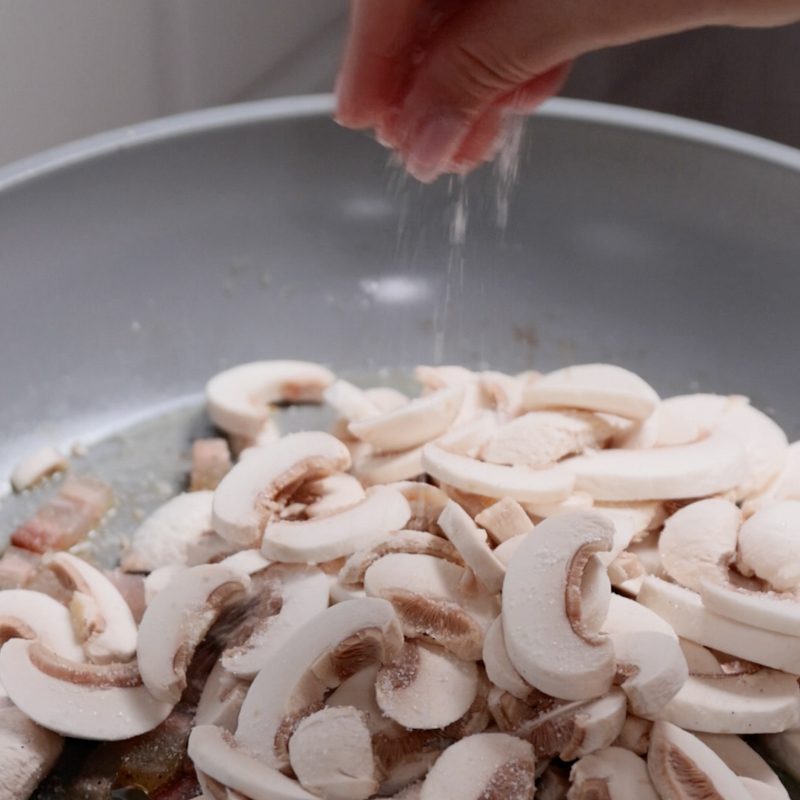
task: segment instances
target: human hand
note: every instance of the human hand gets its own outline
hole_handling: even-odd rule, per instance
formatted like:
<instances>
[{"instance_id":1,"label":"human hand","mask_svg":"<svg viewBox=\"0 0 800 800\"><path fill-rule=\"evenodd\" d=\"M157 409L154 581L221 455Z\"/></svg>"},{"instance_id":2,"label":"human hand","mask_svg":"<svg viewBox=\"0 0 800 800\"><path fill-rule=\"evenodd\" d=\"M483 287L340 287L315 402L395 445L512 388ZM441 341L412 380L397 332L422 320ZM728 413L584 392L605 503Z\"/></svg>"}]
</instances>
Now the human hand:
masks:
<instances>
[{"instance_id":1,"label":"human hand","mask_svg":"<svg viewBox=\"0 0 800 800\"><path fill-rule=\"evenodd\" d=\"M782 24L800 19L800 0L562 0L352 0L350 33L337 86L338 121L352 128L374 128L379 140L397 151L411 173L426 183L445 172L466 172L491 157L508 111L529 112L563 87L573 58L593 50L698 27L719 24L761 26Z\"/></svg>"}]
</instances>

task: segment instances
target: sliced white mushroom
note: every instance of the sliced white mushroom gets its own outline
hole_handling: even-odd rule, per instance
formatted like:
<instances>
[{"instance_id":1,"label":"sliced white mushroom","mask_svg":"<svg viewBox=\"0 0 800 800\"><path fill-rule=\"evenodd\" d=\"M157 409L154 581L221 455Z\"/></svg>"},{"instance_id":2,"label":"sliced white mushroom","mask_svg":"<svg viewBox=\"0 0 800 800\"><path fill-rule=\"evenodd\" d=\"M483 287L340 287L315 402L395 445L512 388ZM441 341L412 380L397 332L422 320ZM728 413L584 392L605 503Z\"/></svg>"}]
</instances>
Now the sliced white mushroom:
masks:
<instances>
[{"instance_id":1,"label":"sliced white mushroom","mask_svg":"<svg viewBox=\"0 0 800 800\"><path fill-rule=\"evenodd\" d=\"M223 654L222 663L229 672L241 678L253 679L263 666L285 643L297 628L326 609L329 601L329 584L327 576L317 567L304 564L274 564L263 574L280 597L281 604L279 613L258 621L253 632L245 642L229 648Z\"/></svg>"},{"instance_id":2,"label":"sliced white mushroom","mask_svg":"<svg viewBox=\"0 0 800 800\"><path fill-rule=\"evenodd\" d=\"M790 776L796 780L800 779L800 730L788 731L777 734L766 735L759 737L759 741L763 744L765 752L773 762L787 772Z\"/></svg>"},{"instance_id":3,"label":"sliced white mushroom","mask_svg":"<svg viewBox=\"0 0 800 800\"><path fill-rule=\"evenodd\" d=\"M360 670L342 682L325 700L325 705L329 707L340 707L344 706L356 708L365 714L367 726L373 736L381 732L394 729L397 723L384 715L377 702L376 691L376 681L381 665L376 663Z\"/></svg>"},{"instance_id":4,"label":"sliced white mushroom","mask_svg":"<svg viewBox=\"0 0 800 800\"><path fill-rule=\"evenodd\" d=\"M414 368L414 377L423 387L423 396L445 388L465 384L478 383L480 374L458 365L447 365L434 367L423 365Z\"/></svg>"},{"instance_id":5,"label":"sliced white mushroom","mask_svg":"<svg viewBox=\"0 0 800 800\"><path fill-rule=\"evenodd\" d=\"M670 577L689 589L699 592L704 579L717 583L727 582L728 568L736 553L737 536L741 522L741 513L738 507L730 501L716 498L711 498L692 503L679 510L667 519L658 542L659 560Z\"/></svg>"},{"instance_id":6,"label":"sliced white mushroom","mask_svg":"<svg viewBox=\"0 0 800 800\"><path fill-rule=\"evenodd\" d=\"M610 599L608 612L601 628L604 633L610 634L632 632L655 632L663 634L678 641L678 636L672 626L659 615L643 604L617 594L612 594Z\"/></svg>"},{"instance_id":7,"label":"sliced white mushroom","mask_svg":"<svg viewBox=\"0 0 800 800\"><path fill-rule=\"evenodd\" d=\"M156 700L142 684L134 663L103 665L78 664L61 658L38 642L15 639L6 643L0 651L0 681L16 707L44 728L64 735L83 739L116 741L133 737L151 730L165 720L175 704Z\"/></svg>"},{"instance_id":8,"label":"sliced white mushroom","mask_svg":"<svg viewBox=\"0 0 800 800\"><path fill-rule=\"evenodd\" d=\"M167 565L180 565L188 563L187 549L189 545L198 543L202 536L212 529L212 505L213 491L201 490L177 495L150 515L137 529L121 558L120 567L127 572L148 572Z\"/></svg>"},{"instance_id":9,"label":"sliced white mushroom","mask_svg":"<svg viewBox=\"0 0 800 800\"><path fill-rule=\"evenodd\" d=\"M38 725L15 707L0 708L0 780L2 787L2 794L9 800L27 800L56 763L63 749L64 742L62 737Z\"/></svg>"},{"instance_id":10,"label":"sliced white mushroom","mask_svg":"<svg viewBox=\"0 0 800 800\"><path fill-rule=\"evenodd\" d=\"M534 383L526 387L524 393L524 408L529 409L558 408L573 408L607 413L635 420L643 420L650 416L659 402L659 397L652 387L637 375L620 367L606 364L587 364L564 368L545 375Z\"/></svg>"},{"instance_id":11,"label":"sliced white mushroom","mask_svg":"<svg viewBox=\"0 0 800 800\"><path fill-rule=\"evenodd\" d=\"M385 537L372 546L357 551L348 558L342 567L338 577L343 585L354 585L362 583L367 569L379 559L392 553L409 553L430 555L447 560L460 566L464 564L463 558L452 544L443 538L423 531L407 530L389 531Z\"/></svg>"},{"instance_id":12,"label":"sliced white mushroom","mask_svg":"<svg viewBox=\"0 0 800 800\"><path fill-rule=\"evenodd\" d=\"M350 555L391 531L402 529L411 516L411 510L404 496L396 490L384 485L369 489L364 500L359 504L332 514L301 521L282 521L269 524L265 529L262 544L262 555L271 560L290 562L317 563Z\"/></svg>"},{"instance_id":13,"label":"sliced white mushroom","mask_svg":"<svg viewBox=\"0 0 800 800\"><path fill-rule=\"evenodd\" d=\"M198 703L195 718L195 725L213 725L218 726L232 733L236 728L239 712L250 684L234 676L223 667L222 663L218 661L211 671L207 679Z\"/></svg>"},{"instance_id":14,"label":"sliced white mushroom","mask_svg":"<svg viewBox=\"0 0 800 800\"><path fill-rule=\"evenodd\" d=\"M692 444L646 450L607 450L575 457L564 461L563 465L575 474L577 490L586 491L597 501L613 501L620 502L701 497L717 494L734 488L745 478L747 467L745 452L738 439L727 433L715 433L707 438Z\"/></svg>"},{"instance_id":15,"label":"sliced white mushroom","mask_svg":"<svg viewBox=\"0 0 800 800\"><path fill-rule=\"evenodd\" d=\"M695 736L666 721L657 721L653 727L647 761L650 777L662 800L682 800L701 797L716 798L727 800L752 800L750 795L730 768L708 747Z\"/></svg>"},{"instance_id":16,"label":"sliced white mushroom","mask_svg":"<svg viewBox=\"0 0 800 800\"><path fill-rule=\"evenodd\" d=\"M307 518L312 518L336 512L360 503L365 497L365 492L359 480L353 476L346 473L336 473L318 480L306 482L296 494L293 499L306 505L304 512Z\"/></svg>"},{"instance_id":17,"label":"sliced white mushroom","mask_svg":"<svg viewBox=\"0 0 800 800\"><path fill-rule=\"evenodd\" d=\"M420 800L527 800L533 796L535 775L535 759L533 747L528 743L503 733L483 733L465 738L446 749L433 766L425 779L420 795Z\"/></svg>"},{"instance_id":18,"label":"sliced white mushroom","mask_svg":"<svg viewBox=\"0 0 800 800\"><path fill-rule=\"evenodd\" d=\"M583 705L574 718L574 729L570 745L562 748L558 755L563 760L567 761L584 756L596 751L610 746L618 737L626 720L627 705L626 696L620 689L615 687L606 695Z\"/></svg>"},{"instance_id":19,"label":"sliced white mushroom","mask_svg":"<svg viewBox=\"0 0 800 800\"><path fill-rule=\"evenodd\" d=\"M422 447L417 447L412 449L396 453L371 453L355 460L353 466L353 472L364 485L378 485L410 480L419 476L424 472L422 461Z\"/></svg>"},{"instance_id":20,"label":"sliced white mushroom","mask_svg":"<svg viewBox=\"0 0 800 800\"><path fill-rule=\"evenodd\" d=\"M784 800L789 800L789 795L778 777L766 761L752 748L738 736L733 735L702 733L696 733L697 738L716 753L738 777L755 780L768 785L781 793Z\"/></svg>"},{"instance_id":21,"label":"sliced white mushroom","mask_svg":"<svg viewBox=\"0 0 800 800\"><path fill-rule=\"evenodd\" d=\"M332 606L300 627L270 659L255 679L246 697L240 713L236 737L238 742L249 750L263 763L280 770L289 766L288 739L295 724L318 708L327 691L371 663L384 663L394 659L402 648L403 638L393 607L382 599L366 598Z\"/></svg>"},{"instance_id":22,"label":"sliced white mushroom","mask_svg":"<svg viewBox=\"0 0 800 800\"><path fill-rule=\"evenodd\" d=\"M251 583L249 577L219 565L201 565L180 573L164 588L154 596L141 621L136 649L140 673L145 686L156 699L173 704L177 703L186 685L186 671L195 649L224 608L234 597L241 596Z\"/></svg>"},{"instance_id":23,"label":"sliced white mushroom","mask_svg":"<svg viewBox=\"0 0 800 800\"><path fill-rule=\"evenodd\" d=\"M631 714L628 714L622 729L613 745L627 749L636 754L642 756L646 754L649 746L649 739L651 730L654 723Z\"/></svg>"},{"instance_id":24,"label":"sliced white mushroom","mask_svg":"<svg viewBox=\"0 0 800 800\"><path fill-rule=\"evenodd\" d=\"M571 787L567 795L567 800L638 800L661 800L650 779L645 761L629 750L611 746L583 757L572 765L570 772Z\"/></svg>"},{"instance_id":25,"label":"sliced white mushroom","mask_svg":"<svg viewBox=\"0 0 800 800\"><path fill-rule=\"evenodd\" d=\"M597 416L588 412L574 411L539 411L529 413L517 418L497 429L486 444L481 449L480 456L482 460L496 464L527 466L540 469L549 466L567 456L583 453L586 449L602 447L613 435L613 428Z\"/></svg>"},{"instance_id":26,"label":"sliced white mushroom","mask_svg":"<svg viewBox=\"0 0 800 800\"><path fill-rule=\"evenodd\" d=\"M376 403L369 396L366 392L348 381L341 379L337 379L323 391L323 400L330 405L343 417L349 422L380 415L381 411Z\"/></svg>"},{"instance_id":27,"label":"sliced white mushroom","mask_svg":"<svg viewBox=\"0 0 800 800\"><path fill-rule=\"evenodd\" d=\"M296 728L289 742L290 765L302 787L325 800L365 800L377 791L379 782L376 778L376 767L370 735L363 713L354 708L340 707L336 708L324 708L303 719Z\"/></svg>"},{"instance_id":28,"label":"sliced white mushroom","mask_svg":"<svg viewBox=\"0 0 800 800\"><path fill-rule=\"evenodd\" d=\"M66 470L69 464L68 459L55 448L48 446L37 450L15 465L9 479L13 489L17 492L22 492L32 487L44 479L56 473Z\"/></svg>"},{"instance_id":29,"label":"sliced white mushroom","mask_svg":"<svg viewBox=\"0 0 800 800\"><path fill-rule=\"evenodd\" d=\"M466 569L442 559L427 555L396 553L383 557L369 567L364 576L364 586L368 596L384 598L392 603L406 636L410 638L424 637L442 645L464 660L477 660L481 658L484 634L500 612L498 598L484 590L468 595L460 590Z\"/></svg>"},{"instance_id":30,"label":"sliced white mushroom","mask_svg":"<svg viewBox=\"0 0 800 800\"><path fill-rule=\"evenodd\" d=\"M750 495L743 505L743 513L746 519L757 511L773 502L783 500L800 500L800 442L794 442L788 446L785 465L780 473L761 490Z\"/></svg>"},{"instance_id":31,"label":"sliced white mushroom","mask_svg":"<svg viewBox=\"0 0 800 800\"><path fill-rule=\"evenodd\" d=\"M154 569L150 574L145 577L144 584L145 606L149 605L156 594L169 584L176 575L189 569L189 566L177 565L172 565Z\"/></svg>"},{"instance_id":32,"label":"sliced white mushroom","mask_svg":"<svg viewBox=\"0 0 800 800\"><path fill-rule=\"evenodd\" d=\"M75 633L70 612L66 607L54 599L40 592L22 589L8 589L0 592L0 647L10 638L40 639L45 646L63 658L79 663L87 660L83 648Z\"/></svg>"},{"instance_id":33,"label":"sliced white mushroom","mask_svg":"<svg viewBox=\"0 0 800 800\"><path fill-rule=\"evenodd\" d=\"M753 800L787 800L789 796L784 788L779 789L771 785L750 778L739 776L739 781L748 792Z\"/></svg>"},{"instance_id":34,"label":"sliced white mushroom","mask_svg":"<svg viewBox=\"0 0 800 800\"><path fill-rule=\"evenodd\" d=\"M298 782L263 763L238 744L231 734L219 727L208 725L199 725L194 727L189 738L188 753L196 768L223 786L228 787L253 800L314 800L318 796L303 789Z\"/></svg>"},{"instance_id":35,"label":"sliced white mushroom","mask_svg":"<svg viewBox=\"0 0 800 800\"><path fill-rule=\"evenodd\" d=\"M528 515L520 504L515 500L509 497L504 497L478 514L475 518L475 522L487 531L494 543L498 545L511 538L530 532L534 526Z\"/></svg>"},{"instance_id":36,"label":"sliced white mushroom","mask_svg":"<svg viewBox=\"0 0 800 800\"><path fill-rule=\"evenodd\" d=\"M703 605L700 595L683 587L647 575L637 599L667 621L680 636L697 643L765 666L795 674L800 674L800 638L753 627L715 613Z\"/></svg>"},{"instance_id":37,"label":"sliced white mushroom","mask_svg":"<svg viewBox=\"0 0 800 800\"><path fill-rule=\"evenodd\" d=\"M687 730L726 734L776 733L796 725L800 719L800 690L795 676L762 667L758 672L737 675L689 676L678 693L657 712L642 715L666 720Z\"/></svg>"},{"instance_id":38,"label":"sliced white mushroom","mask_svg":"<svg viewBox=\"0 0 800 800\"><path fill-rule=\"evenodd\" d=\"M212 511L212 523L215 531L226 540L245 547L255 545L260 539L264 526L274 514L276 501L283 492L290 491L303 481L316 480L337 472L346 471L350 466L350 455L345 445L331 435L320 432L303 432L287 436L270 446L254 449L250 456L236 464L222 480L214 493Z\"/></svg>"},{"instance_id":39,"label":"sliced white mushroom","mask_svg":"<svg viewBox=\"0 0 800 800\"><path fill-rule=\"evenodd\" d=\"M189 544L187 548L187 563L189 567L210 563L217 563L240 550L242 546L235 544L224 539L212 530L201 536L197 542Z\"/></svg>"},{"instance_id":40,"label":"sliced white mushroom","mask_svg":"<svg viewBox=\"0 0 800 800\"><path fill-rule=\"evenodd\" d=\"M479 380L481 386L500 417L507 420L516 417L522 408L524 383L516 377L493 371L485 371L480 373Z\"/></svg>"},{"instance_id":41,"label":"sliced white mushroom","mask_svg":"<svg viewBox=\"0 0 800 800\"><path fill-rule=\"evenodd\" d=\"M251 576L264 570L270 566L271 562L264 558L258 550L252 549L248 550L243 550L226 557L217 563L233 571L245 574Z\"/></svg>"},{"instance_id":42,"label":"sliced white mushroom","mask_svg":"<svg viewBox=\"0 0 800 800\"><path fill-rule=\"evenodd\" d=\"M630 518L634 529L633 542L639 542L651 532L660 530L666 518L664 503L656 501L643 501L641 502L617 503L595 503L594 507L598 509L607 509L615 513L622 513Z\"/></svg>"},{"instance_id":43,"label":"sliced white mushroom","mask_svg":"<svg viewBox=\"0 0 800 800\"><path fill-rule=\"evenodd\" d=\"M482 410L468 416L467 420L463 422L456 421L447 432L438 438L437 442L441 448L450 452L477 458L482 447L486 444L497 429L499 424L497 414L491 411Z\"/></svg>"},{"instance_id":44,"label":"sliced white mushroom","mask_svg":"<svg viewBox=\"0 0 800 800\"><path fill-rule=\"evenodd\" d=\"M351 434L380 450L392 452L407 450L418 447L444 434L456 418L464 398L465 389L462 384L442 389L412 401L403 407L379 416L364 418L350 422L349 427Z\"/></svg>"},{"instance_id":45,"label":"sliced white mushroom","mask_svg":"<svg viewBox=\"0 0 800 800\"><path fill-rule=\"evenodd\" d=\"M434 443L428 443L423 449L423 467L431 476L462 491L498 498L508 496L521 502L557 502L568 498L574 486L574 473L559 465L539 470L523 467L513 467L484 463L463 455L448 452Z\"/></svg>"},{"instance_id":46,"label":"sliced white mushroom","mask_svg":"<svg viewBox=\"0 0 800 800\"><path fill-rule=\"evenodd\" d=\"M327 369L317 364L298 361L283 361L278 360L246 363L218 373L206 384L206 395L209 416L214 424L230 433L252 438L256 437L269 417L271 404L281 403L321 402L323 391L334 382L335 376Z\"/></svg>"},{"instance_id":47,"label":"sliced white mushroom","mask_svg":"<svg viewBox=\"0 0 800 800\"><path fill-rule=\"evenodd\" d=\"M450 501L439 518L438 524L477 577L491 593L499 593L502 589L505 572L505 567L493 554L488 544L486 532L475 524L470 516L457 503Z\"/></svg>"},{"instance_id":48,"label":"sliced white mushroom","mask_svg":"<svg viewBox=\"0 0 800 800\"><path fill-rule=\"evenodd\" d=\"M649 449L656 446L661 428L661 403L655 409L646 419L628 423L623 429L616 432L610 443L612 447L636 450ZM609 415L600 415L608 422Z\"/></svg>"},{"instance_id":49,"label":"sliced white mushroom","mask_svg":"<svg viewBox=\"0 0 800 800\"><path fill-rule=\"evenodd\" d=\"M526 536L509 563L503 589L503 615L506 646L512 662L524 679L536 688L552 696L570 700L582 700L600 696L610 689L615 673L613 648L609 639L587 626L582 605L583 575L587 562L595 552L609 549L613 542L613 526L607 519L591 511L555 516L539 524L532 533ZM610 597L610 585L605 584Z\"/></svg>"},{"instance_id":50,"label":"sliced white mushroom","mask_svg":"<svg viewBox=\"0 0 800 800\"><path fill-rule=\"evenodd\" d=\"M427 483L411 481L392 482L391 487L397 489L407 500L411 509L412 515L406 527L413 530L426 531L430 533L440 533L436 521L449 500L448 495L439 488Z\"/></svg>"},{"instance_id":51,"label":"sliced white mushroom","mask_svg":"<svg viewBox=\"0 0 800 800\"><path fill-rule=\"evenodd\" d=\"M502 616L501 614L491 625L485 636L483 650L483 660L488 678L493 684L521 700L525 701L534 690L521 676L510 660L505 643Z\"/></svg>"},{"instance_id":52,"label":"sliced white mushroom","mask_svg":"<svg viewBox=\"0 0 800 800\"><path fill-rule=\"evenodd\" d=\"M137 625L130 608L119 591L104 574L86 562L66 552L54 553L43 562L73 590L70 606L73 622L89 661L100 664L129 661L136 653Z\"/></svg>"},{"instance_id":53,"label":"sliced white mushroom","mask_svg":"<svg viewBox=\"0 0 800 800\"><path fill-rule=\"evenodd\" d=\"M586 510L594 506L594 499L587 492L573 492L563 501L552 503L532 503L528 502L521 504L526 513L533 517L542 519L573 511Z\"/></svg>"},{"instance_id":54,"label":"sliced white mushroom","mask_svg":"<svg viewBox=\"0 0 800 800\"><path fill-rule=\"evenodd\" d=\"M475 699L478 688L478 671L474 662L463 660L441 647L410 639L404 645L399 655L391 662L383 665L378 673L376 683L376 696L378 705L383 713L406 728L427 730L443 728L458 720L468 711Z\"/></svg>"},{"instance_id":55,"label":"sliced white mushroom","mask_svg":"<svg viewBox=\"0 0 800 800\"><path fill-rule=\"evenodd\" d=\"M771 588L777 591L794 591L800 589L800 517L800 501L788 500L774 503L757 512L744 522L739 533L737 565L745 575L756 575L767 582Z\"/></svg>"},{"instance_id":56,"label":"sliced white mushroom","mask_svg":"<svg viewBox=\"0 0 800 800\"><path fill-rule=\"evenodd\" d=\"M717 428L725 412L740 405L748 405L748 398L740 396L727 396L700 393L673 397L662 400L659 409L660 424L658 438L653 446L660 447L687 444L705 438Z\"/></svg>"},{"instance_id":57,"label":"sliced white mushroom","mask_svg":"<svg viewBox=\"0 0 800 800\"><path fill-rule=\"evenodd\" d=\"M638 716L651 717L658 713L680 692L688 677L689 672L686 660L680 647L673 637L662 633L637 631L610 634L617 664L617 670L624 678L620 686L627 696L631 711Z\"/></svg>"}]
</instances>

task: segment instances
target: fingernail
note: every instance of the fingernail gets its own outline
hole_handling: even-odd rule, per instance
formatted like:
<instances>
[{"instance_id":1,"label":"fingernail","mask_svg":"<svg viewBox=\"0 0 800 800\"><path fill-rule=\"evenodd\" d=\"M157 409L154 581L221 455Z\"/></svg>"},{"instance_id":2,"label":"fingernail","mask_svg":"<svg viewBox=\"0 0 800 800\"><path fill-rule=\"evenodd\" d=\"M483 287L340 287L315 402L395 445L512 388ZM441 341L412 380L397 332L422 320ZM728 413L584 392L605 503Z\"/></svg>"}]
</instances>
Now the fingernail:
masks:
<instances>
[{"instance_id":1,"label":"fingernail","mask_svg":"<svg viewBox=\"0 0 800 800\"><path fill-rule=\"evenodd\" d=\"M445 170L467 130L467 126L462 116L451 114L439 114L423 120L406 139L404 149L404 158L408 171L421 182L431 182Z\"/></svg>"}]
</instances>

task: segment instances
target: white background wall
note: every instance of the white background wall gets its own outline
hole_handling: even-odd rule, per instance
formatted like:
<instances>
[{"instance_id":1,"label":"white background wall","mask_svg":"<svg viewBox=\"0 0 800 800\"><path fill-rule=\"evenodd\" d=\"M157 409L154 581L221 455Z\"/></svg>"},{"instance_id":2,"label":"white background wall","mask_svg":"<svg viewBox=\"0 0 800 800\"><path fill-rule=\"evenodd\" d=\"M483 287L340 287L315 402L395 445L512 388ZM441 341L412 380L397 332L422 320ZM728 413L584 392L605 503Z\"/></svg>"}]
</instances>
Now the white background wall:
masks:
<instances>
[{"instance_id":1,"label":"white background wall","mask_svg":"<svg viewBox=\"0 0 800 800\"><path fill-rule=\"evenodd\" d=\"M266 81L310 41L345 14L346 0L0 0L0 165L75 138L170 113L224 103L247 95L250 86ZM305 91L305 86L289 83L288 90Z\"/></svg>"}]
</instances>

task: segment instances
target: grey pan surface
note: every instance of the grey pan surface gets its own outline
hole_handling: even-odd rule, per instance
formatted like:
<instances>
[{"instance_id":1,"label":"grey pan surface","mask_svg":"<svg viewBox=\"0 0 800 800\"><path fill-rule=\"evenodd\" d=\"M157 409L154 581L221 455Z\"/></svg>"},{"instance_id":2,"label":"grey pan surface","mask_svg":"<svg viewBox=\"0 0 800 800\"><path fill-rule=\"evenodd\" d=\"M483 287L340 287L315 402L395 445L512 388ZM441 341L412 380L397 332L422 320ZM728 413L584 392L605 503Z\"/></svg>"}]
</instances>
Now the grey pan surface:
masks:
<instances>
[{"instance_id":1,"label":"grey pan surface","mask_svg":"<svg viewBox=\"0 0 800 800\"><path fill-rule=\"evenodd\" d=\"M445 179L430 187L413 185L387 164L387 153L370 139L330 122L331 97L311 97L211 110L108 134L0 170L0 443L0 475L20 453L36 445L97 437L192 398L216 370L246 360L287 357L319 360L351 376L392 381L419 362L455 362L515 371L606 359L637 371L665 395L701 390L744 393L775 415L794 440L800 433L796 347L800 329L800 152L742 135L664 116L574 101L553 101L527 123L507 227L496 225L498 176L486 168L462 183ZM451 243L457 215L467 219L464 243Z\"/></svg>"}]
</instances>

